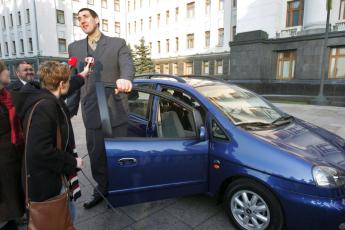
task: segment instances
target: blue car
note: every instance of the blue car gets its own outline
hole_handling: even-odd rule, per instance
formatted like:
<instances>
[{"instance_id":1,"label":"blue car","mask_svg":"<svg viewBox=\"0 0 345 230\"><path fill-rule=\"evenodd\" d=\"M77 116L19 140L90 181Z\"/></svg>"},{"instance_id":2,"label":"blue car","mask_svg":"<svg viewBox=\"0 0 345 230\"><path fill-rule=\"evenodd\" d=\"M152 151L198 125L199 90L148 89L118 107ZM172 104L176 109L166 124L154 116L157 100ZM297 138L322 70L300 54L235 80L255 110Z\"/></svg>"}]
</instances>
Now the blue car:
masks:
<instances>
[{"instance_id":1,"label":"blue car","mask_svg":"<svg viewBox=\"0 0 345 230\"><path fill-rule=\"evenodd\" d=\"M134 90L128 96L130 114L129 119L128 136L112 139L106 96L98 97L105 136L105 145L108 163L109 191L108 198L113 205L120 206L168 198L202 193L218 197L219 201L224 203L229 218L238 229L253 230L305 229L319 230L345 230L345 140L326 130L284 113L262 97L248 90L221 80L209 77L157 75L138 76L134 82ZM104 92L113 86L106 84Z\"/></svg>"}]
</instances>

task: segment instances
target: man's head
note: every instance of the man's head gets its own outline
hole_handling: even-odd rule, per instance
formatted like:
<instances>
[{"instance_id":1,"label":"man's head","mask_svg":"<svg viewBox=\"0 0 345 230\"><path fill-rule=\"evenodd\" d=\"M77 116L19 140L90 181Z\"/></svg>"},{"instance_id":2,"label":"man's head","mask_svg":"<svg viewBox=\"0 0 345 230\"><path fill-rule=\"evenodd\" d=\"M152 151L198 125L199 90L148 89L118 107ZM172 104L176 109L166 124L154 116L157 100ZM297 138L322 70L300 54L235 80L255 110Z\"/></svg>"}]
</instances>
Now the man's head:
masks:
<instances>
[{"instance_id":1,"label":"man's head","mask_svg":"<svg viewBox=\"0 0 345 230\"><path fill-rule=\"evenodd\" d=\"M33 80L34 76L34 71L32 65L24 61L22 61L16 65L16 73L17 77L24 81L29 81Z\"/></svg>"},{"instance_id":2,"label":"man's head","mask_svg":"<svg viewBox=\"0 0 345 230\"><path fill-rule=\"evenodd\" d=\"M91 35L92 34L99 29L99 18L97 14L94 10L87 8L83 8L78 11L78 19L80 28L84 31L83 32L87 34L87 35Z\"/></svg>"}]
</instances>

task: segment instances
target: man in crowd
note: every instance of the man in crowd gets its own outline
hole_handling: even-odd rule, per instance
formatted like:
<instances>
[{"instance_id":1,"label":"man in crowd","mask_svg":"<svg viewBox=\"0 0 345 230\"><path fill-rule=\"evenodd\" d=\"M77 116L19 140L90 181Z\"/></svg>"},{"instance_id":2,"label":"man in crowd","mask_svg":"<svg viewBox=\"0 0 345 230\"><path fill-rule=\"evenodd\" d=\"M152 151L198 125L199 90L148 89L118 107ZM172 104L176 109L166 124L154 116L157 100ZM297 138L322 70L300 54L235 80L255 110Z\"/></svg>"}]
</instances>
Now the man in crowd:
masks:
<instances>
[{"instance_id":1,"label":"man in crowd","mask_svg":"<svg viewBox=\"0 0 345 230\"><path fill-rule=\"evenodd\" d=\"M24 61L20 61L16 66L16 75L18 79L12 82L11 83L8 87L9 90L16 91L20 90L27 82L33 80L34 78L34 70L31 64L28 63Z\"/></svg>"},{"instance_id":2,"label":"man in crowd","mask_svg":"<svg viewBox=\"0 0 345 230\"><path fill-rule=\"evenodd\" d=\"M106 95L112 129L113 137L117 137L126 136L127 132L128 114L128 102L126 93L130 92L132 88L132 79L134 75L134 67L130 52L124 39L119 38L109 37L101 33L99 29L100 20L96 12L88 8L79 9L78 16L80 27L87 36L85 39L76 41L69 45L68 50L70 57L75 56L78 60L78 66L79 71L83 68L85 57L93 57L95 61L93 68L93 73L85 80L85 84L80 91L81 108L84 125L86 129L86 135L87 147L90 159L92 175L97 183L98 190L105 195L107 195L108 188L107 165L103 135L100 114L98 106L96 89L95 84L98 81L116 84L117 90L110 92L106 89ZM97 190L94 192L92 199L84 204L84 208L88 209L99 203L102 199Z\"/></svg>"}]
</instances>

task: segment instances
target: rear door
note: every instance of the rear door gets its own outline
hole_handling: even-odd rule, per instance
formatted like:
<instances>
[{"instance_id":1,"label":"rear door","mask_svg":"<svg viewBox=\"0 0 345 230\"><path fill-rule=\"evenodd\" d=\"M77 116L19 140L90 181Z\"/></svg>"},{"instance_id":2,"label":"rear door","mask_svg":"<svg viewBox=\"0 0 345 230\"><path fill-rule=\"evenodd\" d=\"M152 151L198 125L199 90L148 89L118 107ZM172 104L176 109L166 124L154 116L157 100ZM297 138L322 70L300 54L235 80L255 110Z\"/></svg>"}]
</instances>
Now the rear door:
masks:
<instances>
[{"instance_id":1,"label":"rear door","mask_svg":"<svg viewBox=\"0 0 345 230\"><path fill-rule=\"evenodd\" d=\"M208 139L199 137L199 130L202 125L200 113L184 102L162 93L148 89L135 88L129 97L130 110L135 110L143 115L141 119L130 117L129 131L130 137L113 138L109 137L105 138L105 144L108 163L109 189L109 200L117 206L173 197L207 192L208 184ZM138 107L131 105L135 100Z\"/></svg>"}]
</instances>

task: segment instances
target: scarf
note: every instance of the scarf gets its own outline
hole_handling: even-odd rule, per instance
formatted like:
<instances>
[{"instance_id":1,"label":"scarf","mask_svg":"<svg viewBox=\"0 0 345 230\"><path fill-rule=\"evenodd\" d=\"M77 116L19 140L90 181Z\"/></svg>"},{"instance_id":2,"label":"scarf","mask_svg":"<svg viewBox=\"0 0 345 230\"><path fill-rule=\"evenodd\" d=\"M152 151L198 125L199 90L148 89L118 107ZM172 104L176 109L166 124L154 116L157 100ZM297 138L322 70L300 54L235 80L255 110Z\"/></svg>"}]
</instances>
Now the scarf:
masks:
<instances>
[{"instance_id":1,"label":"scarf","mask_svg":"<svg viewBox=\"0 0 345 230\"><path fill-rule=\"evenodd\" d=\"M11 129L11 143L15 145L19 145L24 144L24 137L21 124L19 119L17 118L16 114L16 110L12 102L12 98L10 93L9 92L9 91L4 88L5 89L0 90L0 104L4 106L7 110L8 111L9 121Z\"/></svg>"}]
</instances>

